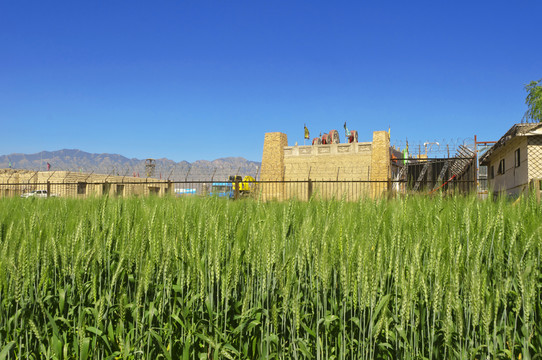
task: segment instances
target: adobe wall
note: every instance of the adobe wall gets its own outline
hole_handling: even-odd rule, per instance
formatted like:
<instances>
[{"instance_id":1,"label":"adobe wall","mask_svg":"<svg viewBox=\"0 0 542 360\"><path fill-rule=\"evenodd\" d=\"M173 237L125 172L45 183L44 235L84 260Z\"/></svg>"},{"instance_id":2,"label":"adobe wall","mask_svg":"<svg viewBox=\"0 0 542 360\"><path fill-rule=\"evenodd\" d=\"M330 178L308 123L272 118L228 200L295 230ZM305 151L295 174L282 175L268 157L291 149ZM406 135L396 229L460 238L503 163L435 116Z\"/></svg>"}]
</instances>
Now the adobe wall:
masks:
<instances>
[{"instance_id":1,"label":"adobe wall","mask_svg":"<svg viewBox=\"0 0 542 360\"><path fill-rule=\"evenodd\" d=\"M260 180L265 181L270 180L275 181L284 179L284 154L283 149L288 146L287 135L279 132L265 133L264 145L262 157L262 162L260 174Z\"/></svg>"},{"instance_id":2,"label":"adobe wall","mask_svg":"<svg viewBox=\"0 0 542 360\"><path fill-rule=\"evenodd\" d=\"M260 188L261 196L264 201L282 198L284 191L284 184L280 183L270 183L274 181L283 181L285 176L284 168L284 153L283 149L288 145L287 135L279 132L265 133L264 144L260 174Z\"/></svg>"},{"instance_id":3,"label":"adobe wall","mask_svg":"<svg viewBox=\"0 0 542 360\"><path fill-rule=\"evenodd\" d=\"M391 175L390 164L390 149L389 134L385 131L378 131L373 133L373 142L367 142L323 145L295 146L287 146L287 138L285 134L279 133L269 133L265 135L261 175L261 193L264 201L272 198L283 199L293 198L308 199L309 191L306 181L309 179L314 182L311 192L325 198L335 197L340 198L345 196L349 199L356 199L363 196L379 197L388 189L388 181ZM355 183L334 183L338 181L355 181ZM288 183L278 183L284 180ZM278 181L273 184L269 181Z\"/></svg>"},{"instance_id":4,"label":"adobe wall","mask_svg":"<svg viewBox=\"0 0 542 360\"><path fill-rule=\"evenodd\" d=\"M284 147L285 180L306 180L309 178L312 180L369 180L369 176L371 164L372 144L369 142L353 143L307 146L302 146Z\"/></svg>"},{"instance_id":5,"label":"adobe wall","mask_svg":"<svg viewBox=\"0 0 542 360\"><path fill-rule=\"evenodd\" d=\"M391 180L391 175L390 156L391 158L390 138L389 133L385 131L375 131L373 135L371 163L371 170L370 179L372 182L372 197L380 197L386 192L387 186L384 182Z\"/></svg>"},{"instance_id":6,"label":"adobe wall","mask_svg":"<svg viewBox=\"0 0 542 360\"><path fill-rule=\"evenodd\" d=\"M119 176L113 176L105 174L98 174L63 171L33 171L18 169L0 169L0 196L17 196L35 190L46 190L48 181L51 194L55 194L63 197L75 197L93 195L116 195L121 196L144 195L148 195L152 193L160 195L172 194L173 186L160 180L151 178L139 178Z\"/></svg>"}]
</instances>

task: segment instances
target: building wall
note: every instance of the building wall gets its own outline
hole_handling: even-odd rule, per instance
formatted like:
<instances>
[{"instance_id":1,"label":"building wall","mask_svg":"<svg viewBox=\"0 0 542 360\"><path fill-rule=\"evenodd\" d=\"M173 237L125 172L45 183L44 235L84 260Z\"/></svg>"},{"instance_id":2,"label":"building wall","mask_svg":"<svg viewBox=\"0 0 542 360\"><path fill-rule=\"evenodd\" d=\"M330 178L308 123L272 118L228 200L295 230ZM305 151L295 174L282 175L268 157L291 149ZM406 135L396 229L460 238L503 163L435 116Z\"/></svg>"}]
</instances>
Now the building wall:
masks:
<instances>
[{"instance_id":1,"label":"building wall","mask_svg":"<svg viewBox=\"0 0 542 360\"><path fill-rule=\"evenodd\" d=\"M306 180L309 178L313 180L369 180L371 161L372 146L370 142L354 143L323 145L284 147L285 180Z\"/></svg>"},{"instance_id":2,"label":"building wall","mask_svg":"<svg viewBox=\"0 0 542 360\"><path fill-rule=\"evenodd\" d=\"M382 131L377 131L379 132L374 132L372 145L373 151L371 159L371 170L370 179L373 181L386 181L390 176L390 141L388 132Z\"/></svg>"},{"instance_id":3,"label":"building wall","mask_svg":"<svg viewBox=\"0 0 542 360\"><path fill-rule=\"evenodd\" d=\"M262 155L262 162L260 175L260 179L264 181L273 180L271 181L284 180L284 156L283 149L288 145L286 133L274 132L265 134L263 154Z\"/></svg>"},{"instance_id":4,"label":"building wall","mask_svg":"<svg viewBox=\"0 0 542 360\"><path fill-rule=\"evenodd\" d=\"M63 197L79 197L109 195L127 196L156 194L157 195L165 195L172 192L173 187L172 184L159 180L150 178L139 178L75 172L63 171L35 171L12 169L0 169L0 196L17 196L35 190L46 190L49 182L50 193Z\"/></svg>"},{"instance_id":5,"label":"building wall","mask_svg":"<svg viewBox=\"0 0 542 360\"><path fill-rule=\"evenodd\" d=\"M528 171L528 176L529 180L535 178L542 178L542 136L529 136L527 139L527 150L529 162Z\"/></svg>"},{"instance_id":6,"label":"building wall","mask_svg":"<svg viewBox=\"0 0 542 360\"><path fill-rule=\"evenodd\" d=\"M371 143L354 143L306 146L284 147L284 162L285 174L284 179L288 181L305 180L311 179L313 182L312 193L323 198L341 198L345 196L349 198L356 198L367 192L366 186L359 185L355 186L345 183L327 183L322 181L336 181L369 180L371 161ZM284 190L286 198L294 198L307 199L309 195L307 184L286 183Z\"/></svg>"},{"instance_id":7,"label":"building wall","mask_svg":"<svg viewBox=\"0 0 542 360\"><path fill-rule=\"evenodd\" d=\"M267 133L265 137L260 186L262 199L266 200L274 198L281 199L288 199L292 198L307 199L310 191L307 182L310 178L312 194L325 198L340 198L357 199L363 196L381 196L388 187L388 181L391 175L389 134L384 131L373 132L373 142L351 143L323 145L297 146L287 146L287 138L285 134L279 133ZM346 183L336 183L337 179ZM347 183L353 181L357 183Z\"/></svg>"},{"instance_id":8,"label":"building wall","mask_svg":"<svg viewBox=\"0 0 542 360\"><path fill-rule=\"evenodd\" d=\"M381 183L391 179L391 162L390 160L393 150L390 146L390 136L388 132L384 131L377 131L373 133L371 164L371 171L370 178L372 182L372 198L381 197L387 190L386 184Z\"/></svg>"},{"instance_id":9,"label":"building wall","mask_svg":"<svg viewBox=\"0 0 542 360\"><path fill-rule=\"evenodd\" d=\"M288 144L286 134L278 132L265 133L264 145L260 175L261 182L259 186L259 190L261 197L264 201L275 199L282 199L284 192L284 183L270 183L275 181L279 182L284 180L284 154L283 150Z\"/></svg>"},{"instance_id":10,"label":"building wall","mask_svg":"<svg viewBox=\"0 0 542 360\"><path fill-rule=\"evenodd\" d=\"M496 193L502 193L511 196L516 196L523 191L529 180L528 168L529 168L528 141L527 137L516 137L504 146L496 151L491 157L488 168L488 176L489 188ZM505 161L505 169L504 174L498 174L499 163L503 158ZM520 164L517 168L515 165L515 151L520 148ZM493 167L493 173L494 177L491 179L491 167Z\"/></svg>"}]
</instances>

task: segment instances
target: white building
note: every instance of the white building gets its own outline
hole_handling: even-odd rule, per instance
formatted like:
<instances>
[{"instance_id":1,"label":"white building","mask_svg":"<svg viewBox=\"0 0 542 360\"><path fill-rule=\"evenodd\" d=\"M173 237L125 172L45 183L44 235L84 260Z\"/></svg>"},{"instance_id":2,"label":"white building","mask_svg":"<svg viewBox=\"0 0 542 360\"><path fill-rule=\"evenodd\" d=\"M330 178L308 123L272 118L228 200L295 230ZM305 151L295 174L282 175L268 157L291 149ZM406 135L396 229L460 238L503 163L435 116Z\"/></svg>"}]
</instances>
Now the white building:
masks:
<instances>
[{"instance_id":1,"label":"white building","mask_svg":"<svg viewBox=\"0 0 542 360\"><path fill-rule=\"evenodd\" d=\"M480 165L487 166L488 188L496 194L501 194L511 196L517 196L528 188L529 183L534 179L538 179L542 178L542 124L538 123L528 123L524 124L515 124L489 149L480 157Z\"/></svg>"}]
</instances>

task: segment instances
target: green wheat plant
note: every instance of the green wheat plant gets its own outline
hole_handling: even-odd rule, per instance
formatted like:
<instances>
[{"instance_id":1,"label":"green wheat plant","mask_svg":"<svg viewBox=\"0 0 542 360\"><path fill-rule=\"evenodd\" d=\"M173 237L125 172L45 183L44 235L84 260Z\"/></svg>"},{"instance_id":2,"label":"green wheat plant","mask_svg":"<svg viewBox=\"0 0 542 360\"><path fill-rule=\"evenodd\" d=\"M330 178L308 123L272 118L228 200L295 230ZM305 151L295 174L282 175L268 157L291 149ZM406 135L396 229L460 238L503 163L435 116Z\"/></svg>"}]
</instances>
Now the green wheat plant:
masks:
<instances>
[{"instance_id":1,"label":"green wheat plant","mask_svg":"<svg viewBox=\"0 0 542 360\"><path fill-rule=\"evenodd\" d=\"M377 201L368 199L355 202L316 200L266 203L250 199L231 201L215 198L142 198L38 199L0 198L0 359L483 359L536 359L542 351L541 205L529 196L514 204L504 200L482 201L472 197L436 197L409 197Z\"/></svg>"}]
</instances>

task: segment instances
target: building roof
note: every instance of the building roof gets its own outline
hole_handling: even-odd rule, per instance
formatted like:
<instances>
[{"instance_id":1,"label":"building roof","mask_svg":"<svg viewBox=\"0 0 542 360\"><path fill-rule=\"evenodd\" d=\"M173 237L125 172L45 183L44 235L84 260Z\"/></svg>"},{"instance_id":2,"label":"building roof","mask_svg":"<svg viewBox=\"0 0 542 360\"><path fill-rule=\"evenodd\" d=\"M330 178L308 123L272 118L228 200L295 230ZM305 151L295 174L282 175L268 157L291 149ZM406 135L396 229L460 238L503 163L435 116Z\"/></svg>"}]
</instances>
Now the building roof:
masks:
<instances>
[{"instance_id":1,"label":"building roof","mask_svg":"<svg viewBox=\"0 0 542 360\"><path fill-rule=\"evenodd\" d=\"M499 149L503 147L513 139L513 138L521 136L538 136L542 135L542 123L519 123L513 125L499 140L480 157L479 161L480 165L489 165L489 160L495 152Z\"/></svg>"}]
</instances>

